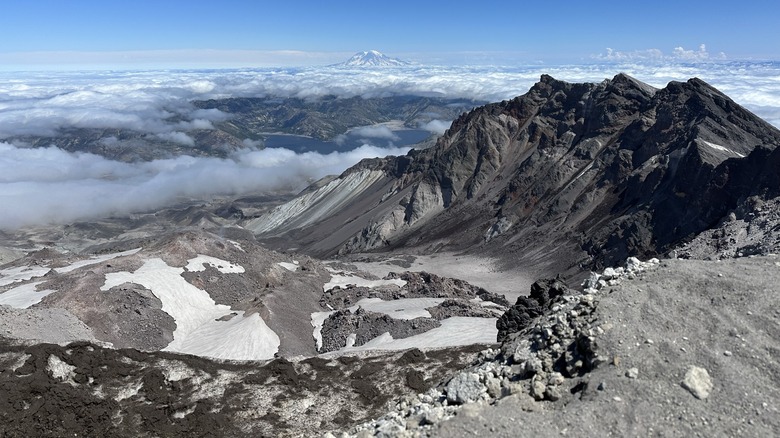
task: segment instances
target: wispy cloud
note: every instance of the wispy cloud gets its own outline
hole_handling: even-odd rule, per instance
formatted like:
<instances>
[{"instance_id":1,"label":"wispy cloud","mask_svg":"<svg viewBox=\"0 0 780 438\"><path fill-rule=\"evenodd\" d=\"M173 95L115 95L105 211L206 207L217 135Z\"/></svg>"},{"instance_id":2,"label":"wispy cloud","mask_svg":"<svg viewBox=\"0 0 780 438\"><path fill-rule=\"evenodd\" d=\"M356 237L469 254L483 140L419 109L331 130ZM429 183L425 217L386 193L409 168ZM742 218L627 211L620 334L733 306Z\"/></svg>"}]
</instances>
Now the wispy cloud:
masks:
<instances>
[{"instance_id":1,"label":"wispy cloud","mask_svg":"<svg viewBox=\"0 0 780 438\"><path fill-rule=\"evenodd\" d=\"M697 50L687 49L681 46L674 47L669 55L665 53L660 49L654 48L640 50L622 51L611 48L606 48L605 52L591 56L592 58L600 61L617 62L642 62L663 63L683 61L684 62L701 62L717 60L722 61L727 59L725 52L720 52L715 55L711 55L707 49L705 44L701 43Z\"/></svg>"},{"instance_id":2,"label":"wispy cloud","mask_svg":"<svg viewBox=\"0 0 780 438\"><path fill-rule=\"evenodd\" d=\"M696 50L679 49L666 56L651 50L637 54L609 51L602 57L615 62L569 66L535 66L511 68L447 67L415 67L388 71L330 68L181 71L35 73L0 73L0 139L23 135L53 136L67 128L118 128L173 137L188 143L184 135L195 129L210 129L214 124L230 117L216 109L202 110L192 106L192 100L247 96L268 96L314 98L329 94L345 97L409 94L499 101L525 93L543 73L568 81L599 81L623 71L656 86L663 86L670 80L685 80L693 76L700 77L727 91L736 88L735 100L746 105L776 106L779 87L776 79L780 68L775 65L739 63L682 63L669 61L712 59L703 46ZM747 83L767 94L760 96L734 85ZM648 64L645 59L661 59Z\"/></svg>"},{"instance_id":3,"label":"wispy cloud","mask_svg":"<svg viewBox=\"0 0 780 438\"><path fill-rule=\"evenodd\" d=\"M8 143L0 143L0 205L4 206L0 213L0 230L29 225L71 222L75 220L125 214L159 208L183 199L206 199L219 195L238 195L263 191L300 190L309 182L329 174L338 174L361 159L409 152L409 148L383 148L365 145L349 152L324 154L310 152L299 154L286 149L243 150L226 159L182 156L172 159L135 163L115 162L93 154L67 152L54 147L33 149L17 147Z\"/></svg>"},{"instance_id":4,"label":"wispy cloud","mask_svg":"<svg viewBox=\"0 0 780 438\"><path fill-rule=\"evenodd\" d=\"M195 142L192 130L207 129L231 116L216 109L197 109L192 100L245 96L268 96L313 98L330 94L343 97L407 94L500 101L525 93L544 73L569 82L600 81L622 71L659 88L674 80L683 81L695 76L704 79L752 111L780 127L780 63L715 62L704 46L694 50L682 49L665 54L645 53L644 58L660 57L660 62L649 62L614 51L606 53L613 61L577 65L500 68L418 66L387 71L333 68L248 69L238 70L35 73L0 73L0 206L0 228L55 221L67 222L75 219L158 208L182 197L203 199L222 194L235 194L300 187L310 180L329 174L336 174L365 157L405 153L407 149L392 149L364 146L352 152L323 155L314 153L300 154L280 149L257 150L258 143L246 139L246 149L226 159L184 157L140 163L119 163L91 154L72 154L56 148L29 149L8 139L24 135L52 136L71 128L123 128L189 145ZM363 139L387 140L392 134L378 127L360 128ZM448 127L448 121L434 120L419 127L440 134ZM108 144L119 140L109 136L100 140Z\"/></svg>"},{"instance_id":5,"label":"wispy cloud","mask_svg":"<svg viewBox=\"0 0 780 438\"><path fill-rule=\"evenodd\" d=\"M440 135L444 134L446 130L451 126L451 122L435 119L420 125L420 128L428 131L435 134Z\"/></svg>"},{"instance_id":6,"label":"wispy cloud","mask_svg":"<svg viewBox=\"0 0 780 438\"><path fill-rule=\"evenodd\" d=\"M368 138L392 140L399 140L399 138L388 126L382 125L373 125L369 126L364 126L351 129L349 133L354 136L362 138Z\"/></svg>"}]
</instances>

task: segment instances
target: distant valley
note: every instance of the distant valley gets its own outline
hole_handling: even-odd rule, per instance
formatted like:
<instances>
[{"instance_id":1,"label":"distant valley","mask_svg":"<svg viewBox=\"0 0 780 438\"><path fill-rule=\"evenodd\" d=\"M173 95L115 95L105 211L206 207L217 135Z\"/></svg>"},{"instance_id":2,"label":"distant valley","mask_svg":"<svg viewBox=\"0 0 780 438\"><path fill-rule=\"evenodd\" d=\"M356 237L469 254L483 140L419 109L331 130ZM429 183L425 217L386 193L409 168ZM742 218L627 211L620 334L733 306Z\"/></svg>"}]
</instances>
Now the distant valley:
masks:
<instances>
[{"instance_id":1,"label":"distant valley","mask_svg":"<svg viewBox=\"0 0 780 438\"><path fill-rule=\"evenodd\" d=\"M183 155L211 157L228 157L232 152L248 148L283 147L299 152L310 151L324 153L349 150L366 143L384 147L390 142L397 147L418 144L432 136L441 124L452 119L484 102L433 97L407 96L339 98L335 96L315 97L309 99L293 98L268 97L247 97L187 102L181 104L194 106L194 111L204 111L216 120L202 127L191 120L168 120L183 125L182 131L171 133L159 133L113 128L104 129L64 127L56 135L46 136L19 135L0 139L32 148L54 146L70 152L88 152L114 160L129 162L168 158ZM377 125L385 127L380 130L362 135L349 131ZM433 132L425 127L432 122L438 122ZM292 141L282 134L299 136L297 141Z\"/></svg>"}]
</instances>

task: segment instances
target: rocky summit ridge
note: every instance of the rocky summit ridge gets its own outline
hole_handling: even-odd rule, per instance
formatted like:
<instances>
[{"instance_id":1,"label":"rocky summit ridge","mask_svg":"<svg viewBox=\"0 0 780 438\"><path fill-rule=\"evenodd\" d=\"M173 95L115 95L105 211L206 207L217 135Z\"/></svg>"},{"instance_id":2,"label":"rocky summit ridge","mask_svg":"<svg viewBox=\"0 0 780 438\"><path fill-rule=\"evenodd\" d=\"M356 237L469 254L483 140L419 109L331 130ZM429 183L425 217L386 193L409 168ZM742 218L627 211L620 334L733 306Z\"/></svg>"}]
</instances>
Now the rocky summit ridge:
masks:
<instances>
[{"instance_id":1,"label":"rocky summit ridge","mask_svg":"<svg viewBox=\"0 0 780 438\"><path fill-rule=\"evenodd\" d=\"M629 256L649 257L660 255L716 224L751 195L777 196L780 131L743 108L698 77L657 89L624 74L599 83L572 84L544 75L527 93L511 100L482 106L457 118L433 148L410 152L404 156L362 161L329 184L351 186L349 205L323 212L323 206L332 205L337 196L315 191L294 218L287 217L292 201L249 225L269 241L293 239L303 251L319 255L416 247L421 253L445 249L483 252L552 273L585 266L600 267L612 265Z\"/></svg>"}]
</instances>

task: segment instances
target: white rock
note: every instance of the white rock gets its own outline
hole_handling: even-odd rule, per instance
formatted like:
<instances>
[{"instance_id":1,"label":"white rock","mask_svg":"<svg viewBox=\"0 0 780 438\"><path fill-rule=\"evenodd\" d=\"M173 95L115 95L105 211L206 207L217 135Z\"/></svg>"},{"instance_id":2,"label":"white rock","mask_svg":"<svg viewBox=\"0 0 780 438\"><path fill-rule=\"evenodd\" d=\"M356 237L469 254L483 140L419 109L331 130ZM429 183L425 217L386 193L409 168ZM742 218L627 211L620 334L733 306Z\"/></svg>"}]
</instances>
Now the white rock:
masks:
<instances>
[{"instance_id":1,"label":"white rock","mask_svg":"<svg viewBox=\"0 0 780 438\"><path fill-rule=\"evenodd\" d=\"M461 404L477 401L482 393L487 390L480 382L479 374L465 372L457 375L448 383L446 388L447 396L447 400L450 402Z\"/></svg>"},{"instance_id":2,"label":"white rock","mask_svg":"<svg viewBox=\"0 0 780 438\"><path fill-rule=\"evenodd\" d=\"M619 275L616 269L609 267L610 268L606 268L603 272L602 277L605 280L609 280L617 278Z\"/></svg>"},{"instance_id":3,"label":"white rock","mask_svg":"<svg viewBox=\"0 0 780 438\"><path fill-rule=\"evenodd\" d=\"M706 369L692 365L687 371L681 385L697 398L700 399L706 399L710 394L713 388L713 385L710 377Z\"/></svg>"}]
</instances>

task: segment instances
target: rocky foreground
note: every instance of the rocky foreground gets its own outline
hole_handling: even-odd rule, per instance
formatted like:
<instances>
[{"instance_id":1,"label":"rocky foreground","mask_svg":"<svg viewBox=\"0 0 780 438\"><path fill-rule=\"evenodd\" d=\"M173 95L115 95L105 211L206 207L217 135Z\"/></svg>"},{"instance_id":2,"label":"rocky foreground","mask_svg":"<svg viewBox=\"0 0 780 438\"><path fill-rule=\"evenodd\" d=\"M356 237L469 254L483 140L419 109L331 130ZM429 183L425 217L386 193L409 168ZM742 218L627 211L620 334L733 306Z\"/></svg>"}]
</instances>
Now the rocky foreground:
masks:
<instances>
[{"instance_id":1,"label":"rocky foreground","mask_svg":"<svg viewBox=\"0 0 780 438\"><path fill-rule=\"evenodd\" d=\"M780 431L780 365L776 359L780 348L780 257L772 256L716 261L668 260L643 263L631 258L625 268L608 269L600 276L591 276L583 293L572 291L556 281L538 282L530 298L521 298L502 320L504 328L521 328L514 333L501 332L506 338L500 348L484 350L478 364L461 372L435 390L397 401L393 410L380 419L351 429L351 434L361 436L557 436L571 434L575 436L776 436Z\"/></svg>"}]
</instances>

